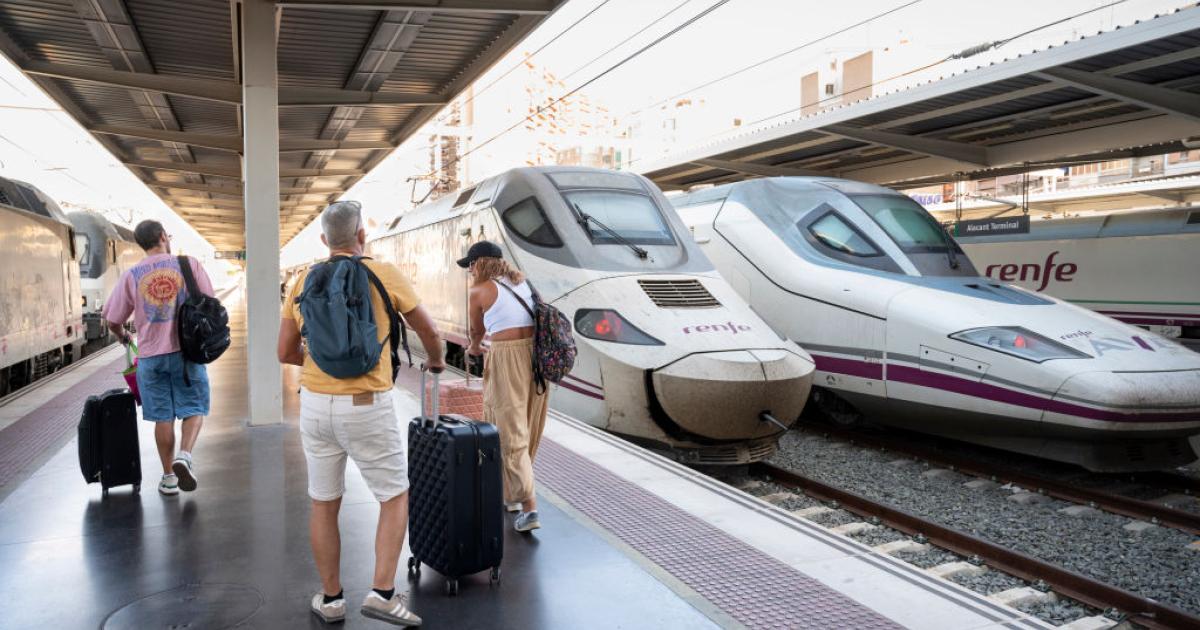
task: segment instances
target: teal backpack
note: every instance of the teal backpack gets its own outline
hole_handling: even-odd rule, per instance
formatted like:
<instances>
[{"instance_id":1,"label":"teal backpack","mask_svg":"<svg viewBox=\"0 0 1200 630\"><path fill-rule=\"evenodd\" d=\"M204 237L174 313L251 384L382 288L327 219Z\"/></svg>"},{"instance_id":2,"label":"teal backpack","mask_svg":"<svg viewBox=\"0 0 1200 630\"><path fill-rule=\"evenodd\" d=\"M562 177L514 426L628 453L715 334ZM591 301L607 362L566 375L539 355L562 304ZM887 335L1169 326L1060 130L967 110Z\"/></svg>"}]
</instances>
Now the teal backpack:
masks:
<instances>
[{"instance_id":1,"label":"teal backpack","mask_svg":"<svg viewBox=\"0 0 1200 630\"><path fill-rule=\"evenodd\" d=\"M315 265L307 275L302 293L296 298L303 321L301 333L306 342L309 355L323 372L337 378L350 378L369 373L379 362L385 343L390 347L393 383L400 367L398 348L402 344L411 364L411 355L407 341L407 330L380 280L362 261L364 257L334 256L327 261ZM383 300L389 319L389 334L380 343L371 300L372 284Z\"/></svg>"}]
</instances>

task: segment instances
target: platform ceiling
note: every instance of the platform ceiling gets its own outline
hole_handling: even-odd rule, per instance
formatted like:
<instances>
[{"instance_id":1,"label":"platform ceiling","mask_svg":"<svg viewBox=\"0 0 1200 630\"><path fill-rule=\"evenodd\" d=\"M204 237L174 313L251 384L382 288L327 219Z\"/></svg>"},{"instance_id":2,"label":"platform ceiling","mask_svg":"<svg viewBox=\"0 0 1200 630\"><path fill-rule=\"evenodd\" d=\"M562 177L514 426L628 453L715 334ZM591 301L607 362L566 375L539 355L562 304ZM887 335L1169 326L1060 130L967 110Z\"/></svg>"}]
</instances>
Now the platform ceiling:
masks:
<instances>
[{"instance_id":1,"label":"platform ceiling","mask_svg":"<svg viewBox=\"0 0 1200 630\"><path fill-rule=\"evenodd\" d=\"M5 0L0 3L0 50L6 55L181 216L220 250L244 250L241 150L240 0ZM281 246L316 217L323 205L341 195L515 45L565 0L281 0L278 39Z\"/></svg>"},{"instance_id":2,"label":"platform ceiling","mask_svg":"<svg viewBox=\"0 0 1200 630\"><path fill-rule=\"evenodd\" d=\"M635 167L667 190L726 183L753 177L799 175L838 176L899 187L908 187L1021 172L1032 169L1200 148L1200 7L1190 7L1171 14L970 70L911 88L825 109L750 130Z\"/></svg>"}]
</instances>

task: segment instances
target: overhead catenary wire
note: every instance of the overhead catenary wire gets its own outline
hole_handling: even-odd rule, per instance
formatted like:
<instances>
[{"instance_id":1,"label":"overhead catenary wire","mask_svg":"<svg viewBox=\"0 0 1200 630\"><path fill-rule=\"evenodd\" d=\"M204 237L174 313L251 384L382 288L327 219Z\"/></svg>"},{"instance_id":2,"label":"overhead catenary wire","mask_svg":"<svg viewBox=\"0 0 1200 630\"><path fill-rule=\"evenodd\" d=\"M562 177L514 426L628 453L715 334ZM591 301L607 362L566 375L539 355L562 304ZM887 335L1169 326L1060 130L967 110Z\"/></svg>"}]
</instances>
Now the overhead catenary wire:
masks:
<instances>
[{"instance_id":1,"label":"overhead catenary wire","mask_svg":"<svg viewBox=\"0 0 1200 630\"><path fill-rule=\"evenodd\" d=\"M479 150L522 125L541 113L551 110L558 104L621 67L657 45L675 35L729 2L731 0L719 0L666 33L660 36L589 79L543 106L539 106L536 110L513 124L442 165L444 169L457 163L469 155ZM437 171L432 171L424 177L430 177L435 175Z\"/></svg>"},{"instance_id":2,"label":"overhead catenary wire","mask_svg":"<svg viewBox=\"0 0 1200 630\"><path fill-rule=\"evenodd\" d=\"M1089 14L1108 9L1128 1L1129 0L1114 0L1108 3L1055 20L999 40L969 47L914 69L895 74L886 78L874 81L864 86L856 87L853 91L867 89L927 70L952 60L967 58L1000 47L1031 34ZM785 110L747 123L744 127L750 127L800 111L807 107L815 107L844 96L849 92L844 91L818 100L814 102ZM723 131L706 137L705 141L718 136L728 131ZM641 160L633 159L630 164ZM889 12L905 7L901 6Z\"/></svg>"},{"instance_id":3,"label":"overhead catenary wire","mask_svg":"<svg viewBox=\"0 0 1200 630\"><path fill-rule=\"evenodd\" d=\"M654 26L686 5L694 0L684 0L654 20L647 24L637 31L580 66L563 77L562 81L566 81L581 71L643 33Z\"/></svg>"}]
</instances>

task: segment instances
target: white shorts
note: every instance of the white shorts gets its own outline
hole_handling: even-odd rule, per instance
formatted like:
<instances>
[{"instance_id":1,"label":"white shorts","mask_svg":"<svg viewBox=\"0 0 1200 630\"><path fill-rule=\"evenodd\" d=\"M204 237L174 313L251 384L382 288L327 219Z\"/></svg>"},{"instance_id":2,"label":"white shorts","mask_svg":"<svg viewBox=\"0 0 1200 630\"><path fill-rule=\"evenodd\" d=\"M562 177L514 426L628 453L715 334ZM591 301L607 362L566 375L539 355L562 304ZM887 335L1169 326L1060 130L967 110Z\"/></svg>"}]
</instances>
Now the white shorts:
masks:
<instances>
[{"instance_id":1,"label":"white shorts","mask_svg":"<svg viewBox=\"0 0 1200 630\"><path fill-rule=\"evenodd\" d=\"M407 492L408 486L406 442L394 410L392 391L353 395L335 395L315 393L302 388L300 400L300 433L307 463L309 495L313 500L328 501L341 497L345 489L345 472L347 455L353 459L369 489L381 503Z\"/></svg>"}]
</instances>

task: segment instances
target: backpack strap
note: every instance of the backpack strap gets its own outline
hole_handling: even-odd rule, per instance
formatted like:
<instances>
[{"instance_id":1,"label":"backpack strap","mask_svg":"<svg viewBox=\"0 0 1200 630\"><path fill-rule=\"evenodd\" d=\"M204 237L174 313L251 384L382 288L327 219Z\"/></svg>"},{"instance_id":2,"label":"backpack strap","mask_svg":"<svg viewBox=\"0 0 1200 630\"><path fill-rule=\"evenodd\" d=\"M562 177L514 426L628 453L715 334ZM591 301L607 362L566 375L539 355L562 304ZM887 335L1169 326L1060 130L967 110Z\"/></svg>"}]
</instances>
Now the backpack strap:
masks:
<instances>
[{"instance_id":1,"label":"backpack strap","mask_svg":"<svg viewBox=\"0 0 1200 630\"><path fill-rule=\"evenodd\" d=\"M189 257L180 254L177 259L185 284L188 296L188 300L192 300L194 297L199 295L199 290L191 268ZM183 379L185 386L190 388L192 384L188 373L187 360L181 355L183 370ZM176 317L179 317L177 312Z\"/></svg>"},{"instance_id":2,"label":"backpack strap","mask_svg":"<svg viewBox=\"0 0 1200 630\"><path fill-rule=\"evenodd\" d=\"M535 346L537 334L536 329L538 321L536 316L533 310L527 302L511 287L505 283L497 280L493 280L496 284L504 288L512 295L516 298L530 316L533 322L535 329ZM545 393L547 386L535 348L533 359L533 371L539 394ZM534 297L535 301L539 299L531 284L530 286L531 292Z\"/></svg>"},{"instance_id":3,"label":"backpack strap","mask_svg":"<svg viewBox=\"0 0 1200 630\"><path fill-rule=\"evenodd\" d=\"M399 368L398 361L398 346L402 344L411 367L413 363L410 349L407 338L407 329L403 320L399 315L383 283L369 267L361 262L364 257L355 257L354 260L363 267L370 281L379 293L389 317L389 344L391 352L393 379L394 383Z\"/></svg>"}]
</instances>

